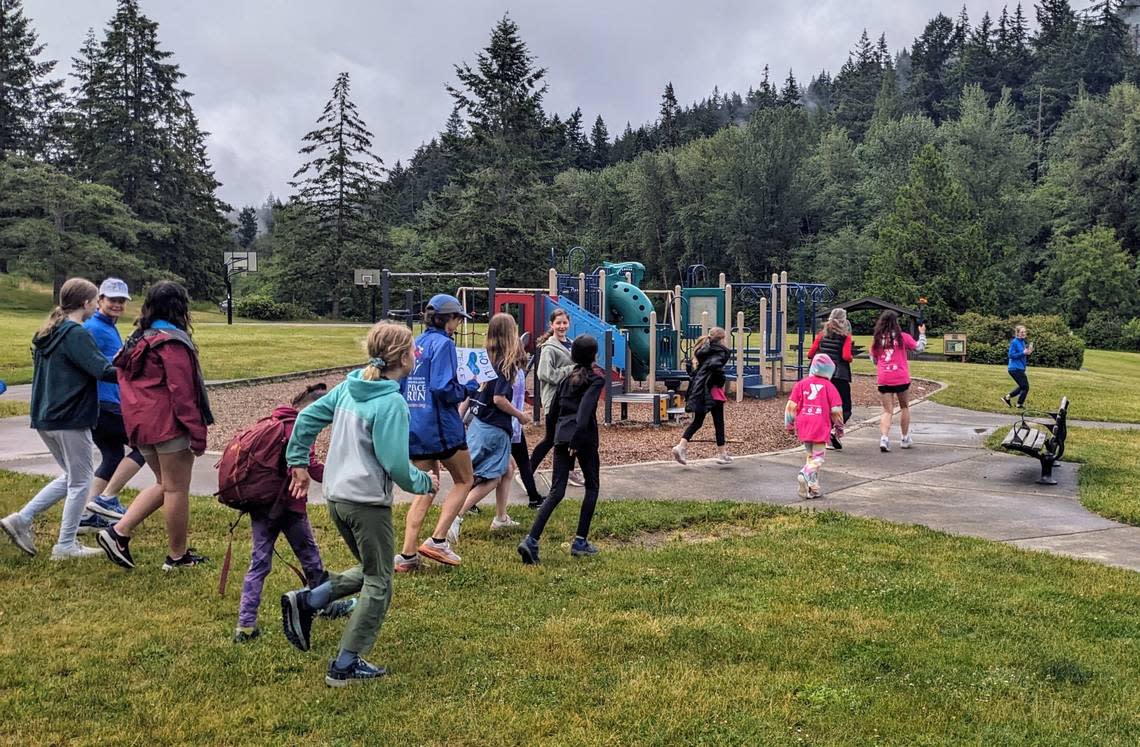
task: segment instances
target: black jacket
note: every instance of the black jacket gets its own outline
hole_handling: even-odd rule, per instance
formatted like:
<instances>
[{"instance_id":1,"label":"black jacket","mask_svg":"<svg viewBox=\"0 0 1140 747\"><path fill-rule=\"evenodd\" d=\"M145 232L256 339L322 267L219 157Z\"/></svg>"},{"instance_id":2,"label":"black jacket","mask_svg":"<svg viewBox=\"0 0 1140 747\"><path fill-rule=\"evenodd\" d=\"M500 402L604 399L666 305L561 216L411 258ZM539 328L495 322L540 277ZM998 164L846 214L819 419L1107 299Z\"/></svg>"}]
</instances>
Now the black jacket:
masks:
<instances>
[{"instance_id":1,"label":"black jacket","mask_svg":"<svg viewBox=\"0 0 1140 747\"><path fill-rule=\"evenodd\" d=\"M580 369L576 369L559 384L556 406L558 415L555 436L555 444L568 446L576 451L596 451L599 443L599 437L596 413L598 400L605 385L605 379L590 369L582 383L576 386L572 382Z\"/></svg>"},{"instance_id":2,"label":"black jacket","mask_svg":"<svg viewBox=\"0 0 1140 747\"><path fill-rule=\"evenodd\" d=\"M90 333L81 325L66 318L47 334L33 340L33 378L31 402L31 424L34 429L45 430L90 429L96 425L99 414L97 381L116 382L116 371L102 354Z\"/></svg>"},{"instance_id":3,"label":"black jacket","mask_svg":"<svg viewBox=\"0 0 1140 747\"><path fill-rule=\"evenodd\" d=\"M723 387L726 382L724 368L730 357L730 351L723 345L714 342L701 346L695 353L698 363L695 372L691 372L691 380L687 391L686 410L694 413L709 412L715 403L711 396L710 389L717 386Z\"/></svg>"}]
</instances>

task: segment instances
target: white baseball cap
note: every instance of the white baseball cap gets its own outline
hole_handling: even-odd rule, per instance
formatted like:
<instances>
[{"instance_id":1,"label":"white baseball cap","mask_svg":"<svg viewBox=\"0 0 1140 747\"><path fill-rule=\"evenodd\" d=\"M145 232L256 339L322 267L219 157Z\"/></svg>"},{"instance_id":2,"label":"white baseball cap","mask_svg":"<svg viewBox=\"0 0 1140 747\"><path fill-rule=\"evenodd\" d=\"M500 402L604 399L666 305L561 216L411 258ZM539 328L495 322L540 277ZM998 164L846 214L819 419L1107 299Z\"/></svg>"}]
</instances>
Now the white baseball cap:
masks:
<instances>
[{"instance_id":1,"label":"white baseball cap","mask_svg":"<svg viewBox=\"0 0 1140 747\"><path fill-rule=\"evenodd\" d=\"M108 298L123 298L127 300L131 299L126 282L118 278L109 277L103 281L99 288L99 295Z\"/></svg>"}]
</instances>

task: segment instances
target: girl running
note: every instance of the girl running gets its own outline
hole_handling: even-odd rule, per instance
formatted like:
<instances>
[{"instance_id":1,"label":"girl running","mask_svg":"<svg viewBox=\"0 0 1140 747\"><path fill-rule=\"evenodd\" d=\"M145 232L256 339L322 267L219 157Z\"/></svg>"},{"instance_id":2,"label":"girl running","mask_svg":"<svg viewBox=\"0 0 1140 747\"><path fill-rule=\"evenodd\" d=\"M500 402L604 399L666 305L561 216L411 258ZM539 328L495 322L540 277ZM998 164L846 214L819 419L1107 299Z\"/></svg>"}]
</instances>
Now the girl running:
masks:
<instances>
[{"instance_id":1,"label":"girl running","mask_svg":"<svg viewBox=\"0 0 1140 747\"><path fill-rule=\"evenodd\" d=\"M529 414L514 405L512 400L517 376L525 366L526 356L520 345L516 320L506 312L493 315L488 325L485 347L497 378L484 384L471 403L475 413L467 432L473 466L475 485L467 496L462 509L453 521L447 536L449 543L456 544L466 512L498 487L505 478L509 486L510 476L511 442L514 420L525 426L532 421ZM495 530L519 525L506 513L508 491L496 493L496 513L490 528Z\"/></svg>"},{"instance_id":2,"label":"girl running","mask_svg":"<svg viewBox=\"0 0 1140 747\"><path fill-rule=\"evenodd\" d=\"M395 537L392 519L393 485L413 494L431 496L438 488L438 479L413 466L409 458L409 408L400 392L399 380L409 373L415 363L411 331L403 325L383 321L371 328L367 339L368 365L349 374L348 379L299 413L285 455L292 472L291 495L300 502L308 497L310 452L318 432L332 424L330 449L324 474L323 491L333 523L358 562L356 566L314 587L287 592L281 599L284 632L289 641L302 651L309 651L312 617L332 602L360 591L359 600L341 637L339 654L329 662L324 682L334 688L381 677L387 672L361 658L374 644L391 602Z\"/></svg>"},{"instance_id":3,"label":"girl running","mask_svg":"<svg viewBox=\"0 0 1140 747\"><path fill-rule=\"evenodd\" d=\"M92 429L99 418L99 403L96 382L115 382L116 371L100 352L93 339L81 326L96 311L97 287L85 278L71 278L60 289L59 303L32 339L33 359L33 377L31 403L31 423L64 473L49 483L19 511L0 520L0 525L18 547L29 555L36 555L33 524L35 517L66 498L57 542L52 551L51 560L83 558L100 554L97 549L79 544L76 535L92 477Z\"/></svg>"},{"instance_id":4,"label":"girl running","mask_svg":"<svg viewBox=\"0 0 1140 747\"><path fill-rule=\"evenodd\" d=\"M550 315L550 330L538 340L538 376L541 386L541 401L543 409L545 430L544 437L535 447L530 458L530 465L533 472L537 470L554 444L556 425L555 403L559 384L575 368L570 356L572 342L567 335L570 324L568 313L563 308L555 308ZM574 469L569 476L570 484L579 486L583 484L579 470Z\"/></svg>"},{"instance_id":5,"label":"girl running","mask_svg":"<svg viewBox=\"0 0 1140 747\"><path fill-rule=\"evenodd\" d=\"M591 335L580 335L573 343L571 353L574 369L559 386L555 407L556 421L554 467L550 494L542 504L527 536L517 547L524 564L537 564L539 560L539 539L552 513L564 496L569 474L575 460L581 465L585 484L585 492L576 535L571 545L571 556L593 556L599 551L587 539L598 495L600 463L598 452L599 439L596 413L598 401L606 379L594 369L598 347L597 342Z\"/></svg>"},{"instance_id":6,"label":"girl running","mask_svg":"<svg viewBox=\"0 0 1140 747\"><path fill-rule=\"evenodd\" d=\"M919 337L917 341L900 329L897 313L888 310L883 312L875 326L871 350L871 357L876 366L878 387L882 408L880 419L880 451L890 452L889 435L893 412L894 400L897 396L900 412L901 447L906 450L914 444L909 434L910 419L908 391L910 384L909 364L907 357L908 351L922 352L926 347L925 324L918 325Z\"/></svg>"},{"instance_id":7,"label":"girl running","mask_svg":"<svg viewBox=\"0 0 1140 747\"><path fill-rule=\"evenodd\" d=\"M706 415L711 412L713 420L717 450L716 464L727 464L732 462L726 448L724 414L724 405L727 399L724 390L726 380L724 368L732 354L725 345L726 331L720 327L713 327L708 334L699 338L694 345L694 355L688 366L691 378L686 401L686 410L694 414L693 420L672 452L676 461L683 465L687 463L687 447L690 441L703 425Z\"/></svg>"},{"instance_id":8,"label":"girl running","mask_svg":"<svg viewBox=\"0 0 1140 747\"><path fill-rule=\"evenodd\" d=\"M194 459L205 452L207 428L213 421L196 348L193 342L189 297L184 287L172 281L159 281L148 290L135 329L113 363L118 369L124 421L130 443L141 451L158 484L141 491L114 526L99 531L98 542L111 561L130 570L136 566L128 545L135 528L159 508L163 508L169 551L162 567L164 571L199 565L207 560L187 545L189 518L189 488Z\"/></svg>"},{"instance_id":9,"label":"girl running","mask_svg":"<svg viewBox=\"0 0 1140 747\"><path fill-rule=\"evenodd\" d=\"M413 571L421 567L421 555L449 566L459 565L461 559L448 544L446 535L473 484L473 471L459 406L479 386L473 377L465 387L457 378L457 356L453 335L463 319L469 317L455 297L440 293L430 300L424 315L425 330L415 341L415 364L400 387L410 412L410 452L412 460L420 470L437 473L440 464L450 473L453 485L444 498L439 518L432 535L420 545L419 535L428 510L434 499L433 494L421 494L414 497L407 513L403 546L395 562L395 572Z\"/></svg>"},{"instance_id":10,"label":"girl running","mask_svg":"<svg viewBox=\"0 0 1140 747\"><path fill-rule=\"evenodd\" d=\"M803 445L805 452L805 465L797 475L798 495L801 499L813 499L823 496L819 481L819 472L824 462L826 441L830 438L842 437L844 425L842 419L842 401L838 391L830 380L836 368L835 364L827 354L818 354L812 358L809 375L797 382L788 400L784 414L785 426L789 433L794 432Z\"/></svg>"},{"instance_id":11,"label":"girl running","mask_svg":"<svg viewBox=\"0 0 1140 747\"><path fill-rule=\"evenodd\" d=\"M818 353L827 354L834 362L835 372L831 379L832 383L838 391L842 400L843 416L843 423L847 424L852 412L851 384L852 378L850 363L853 359L853 339L845 308L835 308L831 312L823 330L815 337L808 354L811 359ZM842 449L842 444L836 433L830 435L830 446L837 450Z\"/></svg>"},{"instance_id":12,"label":"girl running","mask_svg":"<svg viewBox=\"0 0 1140 747\"><path fill-rule=\"evenodd\" d=\"M100 453L101 461L95 471L90 491L87 512L80 522L80 531L95 532L108 527L125 513L125 509L118 497L119 492L138 472L145 462L139 449L130 448L122 415L119 389L116 383L100 382L98 386L99 398L99 419L93 431L94 442ZM116 326L130 298L127 284L119 278L106 278L100 286L96 312L84 325L110 364L122 346L122 339Z\"/></svg>"},{"instance_id":13,"label":"girl running","mask_svg":"<svg viewBox=\"0 0 1140 747\"><path fill-rule=\"evenodd\" d=\"M1027 328L1022 325L1017 325L1010 343L1008 353L1008 372L1017 385L1014 389L1002 398L1007 407L1012 407L1012 398L1017 396L1017 408L1023 408L1029 389L1029 384L1026 372L1027 357L1033 353L1034 348L1032 343L1026 344Z\"/></svg>"}]
</instances>

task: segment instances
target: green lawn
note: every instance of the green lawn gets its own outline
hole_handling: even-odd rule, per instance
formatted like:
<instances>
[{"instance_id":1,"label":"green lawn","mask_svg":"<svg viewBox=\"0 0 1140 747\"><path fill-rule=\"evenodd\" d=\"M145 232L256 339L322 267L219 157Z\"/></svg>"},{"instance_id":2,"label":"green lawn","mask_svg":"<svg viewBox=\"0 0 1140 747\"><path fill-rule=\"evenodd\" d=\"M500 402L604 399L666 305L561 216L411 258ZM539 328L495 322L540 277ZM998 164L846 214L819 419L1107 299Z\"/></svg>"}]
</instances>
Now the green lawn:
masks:
<instances>
[{"instance_id":1,"label":"green lawn","mask_svg":"<svg viewBox=\"0 0 1140 747\"><path fill-rule=\"evenodd\" d=\"M5 399L0 399L0 418L12 417L22 415L27 415L30 411L30 405L26 402L9 400Z\"/></svg>"},{"instance_id":2,"label":"green lawn","mask_svg":"<svg viewBox=\"0 0 1140 747\"><path fill-rule=\"evenodd\" d=\"M132 545L141 568L127 574L99 558L65 566L23 556L6 542L0 548L0 731L28 744L77 743L204 744L278 742L409 744L825 744L1135 744L1140 738L1140 683L1135 672L1135 641L1140 634L1140 593L1132 573L980 541L828 513L798 512L753 505L602 502L595 525L601 556L579 562L557 543L572 535L577 505L569 500L550 524L542 567L522 567L512 549L521 532L491 538L486 514L468 521L462 542L463 567L397 577L394 604L372 659L392 669L388 680L344 691L326 690L321 678L342 624L317 620L312 653L295 652L280 633L278 595L296 583L286 569L270 574L263 602L264 639L240 648L229 642L249 535L243 524L227 599L216 595L217 565L165 576L158 568L164 549L159 521L152 520ZM201 551L219 561L230 511L202 498L193 509L193 542ZM318 537L330 567L343 567L349 560L322 507L313 508ZM0 510L12 510L43 481L0 472ZM58 510L39 526L40 545L47 553Z\"/></svg>"}]
</instances>

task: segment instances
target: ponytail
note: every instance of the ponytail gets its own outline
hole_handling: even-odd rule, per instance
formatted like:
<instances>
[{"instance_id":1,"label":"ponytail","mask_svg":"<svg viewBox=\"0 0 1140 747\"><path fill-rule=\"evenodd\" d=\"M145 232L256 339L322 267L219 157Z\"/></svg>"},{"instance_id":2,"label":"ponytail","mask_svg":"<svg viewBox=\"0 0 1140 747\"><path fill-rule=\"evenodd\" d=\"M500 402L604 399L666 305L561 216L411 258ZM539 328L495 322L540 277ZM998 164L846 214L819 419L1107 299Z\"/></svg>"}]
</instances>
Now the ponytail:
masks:
<instances>
[{"instance_id":1,"label":"ponytail","mask_svg":"<svg viewBox=\"0 0 1140 747\"><path fill-rule=\"evenodd\" d=\"M38 340L47 336L66 319L69 314L84 307L88 302L98 298L98 289L93 283L83 278L71 278L64 283L60 291L59 304L54 307L45 321L34 335L33 340Z\"/></svg>"}]
</instances>

